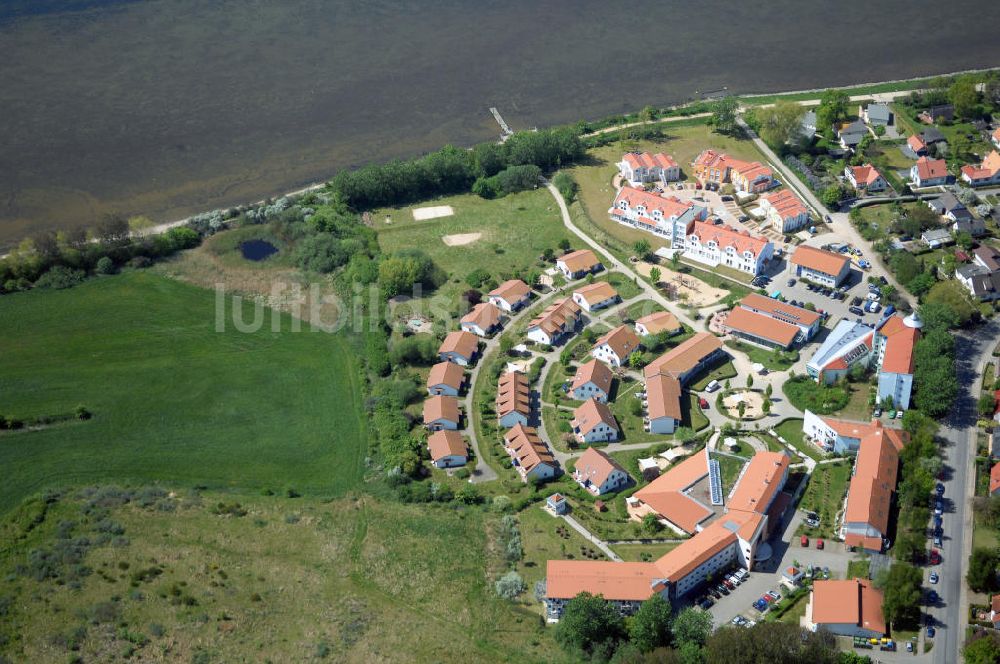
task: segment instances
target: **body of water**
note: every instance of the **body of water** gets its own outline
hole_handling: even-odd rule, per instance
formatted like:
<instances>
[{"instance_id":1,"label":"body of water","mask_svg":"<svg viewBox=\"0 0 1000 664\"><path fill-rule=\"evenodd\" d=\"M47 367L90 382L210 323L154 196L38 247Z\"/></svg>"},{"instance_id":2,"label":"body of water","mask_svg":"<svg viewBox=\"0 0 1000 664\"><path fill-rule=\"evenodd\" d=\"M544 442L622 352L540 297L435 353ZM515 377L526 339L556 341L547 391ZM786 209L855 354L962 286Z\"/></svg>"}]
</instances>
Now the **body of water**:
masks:
<instances>
[{"instance_id":1,"label":"body of water","mask_svg":"<svg viewBox=\"0 0 1000 664\"><path fill-rule=\"evenodd\" d=\"M1000 65L1000 1L956 0L946 3L852 0L842 2L687 0L634 3L588 0L420 0L107 0L6 0L0 12L0 247L37 230L90 224L108 210L168 221L200 210L246 202L323 179L340 168L421 153L448 142L465 145L495 137L499 131L487 108L497 106L514 129L597 118L648 104L666 105L723 86L740 93L832 86Z\"/></svg>"},{"instance_id":2,"label":"body of water","mask_svg":"<svg viewBox=\"0 0 1000 664\"><path fill-rule=\"evenodd\" d=\"M256 239L243 242L240 247L242 255L245 259L257 262L262 261L279 252L276 246L265 240Z\"/></svg>"}]
</instances>

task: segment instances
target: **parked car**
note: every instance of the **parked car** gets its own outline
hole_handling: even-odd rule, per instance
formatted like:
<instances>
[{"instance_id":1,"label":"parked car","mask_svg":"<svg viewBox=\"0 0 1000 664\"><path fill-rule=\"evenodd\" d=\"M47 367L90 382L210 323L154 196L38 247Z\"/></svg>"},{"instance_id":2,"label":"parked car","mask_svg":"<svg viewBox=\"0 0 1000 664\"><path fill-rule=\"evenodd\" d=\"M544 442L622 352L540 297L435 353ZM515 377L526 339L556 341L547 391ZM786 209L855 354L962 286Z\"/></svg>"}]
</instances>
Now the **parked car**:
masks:
<instances>
[{"instance_id":1,"label":"parked car","mask_svg":"<svg viewBox=\"0 0 1000 664\"><path fill-rule=\"evenodd\" d=\"M934 513L937 515L943 515L943 502L940 500L936 500L934 506Z\"/></svg>"},{"instance_id":2,"label":"parked car","mask_svg":"<svg viewBox=\"0 0 1000 664\"><path fill-rule=\"evenodd\" d=\"M714 605L714 601L710 598L707 597L701 601L698 605L704 610L708 610Z\"/></svg>"},{"instance_id":3,"label":"parked car","mask_svg":"<svg viewBox=\"0 0 1000 664\"><path fill-rule=\"evenodd\" d=\"M771 590L766 593L766 595L773 599L774 601L778 601L781 599L781 595L777 591Z\"/></svg>"},{"instance_id":4,"label":"parked car","mask_svg":"<svg viewBox=\"0 0 1000 664\"><path fill-rule=\"evenodd\" d=\"M939 497L944 495L945 489L944 484L940 482L936 484L936 492Z\"/></svg>"},{"instance_id":5,"label":"parked car","mask_svg":"<svg viewBox=\"0 0 1000 664\"><path fill-rule=\"evenodd\" d=\"M859 307L855 306L850 306L849 308L849 312L857 316L859 316L864 315L864 311Z\"/></svg>"},{"instance_id":6,"label":"parked car","mask_svg":"<svg viewBox=\"0 0 1000 664\"><path fill-rule=\"evenodd\" d=\"M757 610L761 612L766 612L768 605L768 603L762 599L759 599L754 602L752 606Z\"/></svg>"},{"instance_id":7,"label":"parked car","mask_svg":"<svg viewBox=\"0 0 1000 664\"><path fill-rule=\"evenodd\" d=\"M939 580L939 576L938 576L937 572L932 572L929 577L929 582L932 584L937 584Z\"/></svg>"},{"instance_id":8,"label":"parked car","mask_svg":"<svg viewBox=\"0 0 1000 664\"><path fill-rule=\"evenodd\" d=\"M937 565L941 563L941 557L940 552L936 549L932 549L929 556L931 566L932 565Z\"/></svg>"},{"instance_id":9,"label":"parked car","mask_svg":"<svg viewBox=\"0 0 1000 664\"><path fill-rule=\"evenodd\" d=\"M816 548L819 550L823 550L825 545L823 539L817 539L816 544Z\"/></svg>"},{"instance_id":10,"label":"parked car","mask_svg":"<svg viewBox=\"0 0 1000 664\"><path fill-rule=\"evenodd\" d=\"M882 416L882 410L880 407L876 407L873 413L873 417L877 418Z\"/></svg>"},{"instance_id":11,"label":"parked car","mask_svg":"<svg viewBox=\"0 0 1000 664\"><path fill-rule=\"evenodd\" d=\"M855 296L851 301L851 305L854 306L860 306L863 300L859 297Z\"/></svg>"},{"instance_id":12,"label":"parked car","mask_svg":"<svg viewBox=\"0 0 1000 664\"><path fill-rule=\"evenodd\" d=\"M727 202L732 201L735 199L731 196L727 195L724 195L720 197L720 201Z\"/></svg>"},{"instance_id":13,"label":"parked car","mask_svg":"<svg viewBox=\"0 0 1000 664\"><path fill-rule=\"evenodd\" d=\"M885 307L885 312L884 310L883 316L888 316L892 315L895 311L895 307L894 306L890 304Z\"/></svg>"},{"instance_id":14,"label":"parked car","mask_svg":"<svg viewBox=\"0 0 1000 664\"><path fill-rule=\"evenodd\" d=\"M939 534L935 534L934 539L934 544L937 546L942 546L942 539L940 535Z\"/></svg>"},{"instance_id":15,"label":"parked car","mask_svg":"<svg viewBox=\"0 0 1000 664\"><path fill-rule=\"evenodd\" d=\"M760 599L765 601L766 603L770 604L777 600L775 600L775 599L768 594L763 594Z\"/></svg>"},{"instance_id":16,"label":"parked car","mask_svg":"<svg viewBox=\"0 0 1000 664\"><path fill-rule=\"evenodd\" d=\"M926 632L926 636L929 638L934 638L936 633L935 628L931 626L928 626Z\"/></svg>"},{"instance_id":17,"label":"parked car","mask_svg":"<svg viewBox=\"0 0 1000 664\"><path fill-rule=\"evenodd\" d=\"M705 398L701 397L700 399L699 397L699 406L704 410L709 408L709 403Z\"/></svg>"},{"instance_id":18,"label":"parked car","mask_svg":"<svg viewBox=\"0 0 1000 664\"><path fill-rule=\"evenodd\" d=\"M808 547L809 545L809 539L807 536L803 535L800 539L800 543L802 547Z\"/></svg>"},{"instance_id":19,"label":"parked car","mask_svg":"<svg viewBox=\"0 0 1000 664\"><path fill-rule=\"evenodd\" d=\"M794 278L789 278L787 282L787 285L790 286L794 286L796 282L796 279Z\"/></svg>"},{"instance_id":20,"label":"parked car","mask_svg":"<svg viewBox=\"0 0 1000 664\"><path fill-rule=\"evenodd\" d=\"M871 265L872 264L868 261L863 259L858 262L859 266L863 269L870 269Z\"/></svg>"},{"instance_id":21,"label":"parked car","mask_svg":"<svg viewBox=\"0 0 1000 664\"><path fill-rule=\"evenodd\" d=\"M928 592L927 599L929 604L933 605L937 604L940 598L937 592L933 589Z\"/></svg>"}]
</instances>

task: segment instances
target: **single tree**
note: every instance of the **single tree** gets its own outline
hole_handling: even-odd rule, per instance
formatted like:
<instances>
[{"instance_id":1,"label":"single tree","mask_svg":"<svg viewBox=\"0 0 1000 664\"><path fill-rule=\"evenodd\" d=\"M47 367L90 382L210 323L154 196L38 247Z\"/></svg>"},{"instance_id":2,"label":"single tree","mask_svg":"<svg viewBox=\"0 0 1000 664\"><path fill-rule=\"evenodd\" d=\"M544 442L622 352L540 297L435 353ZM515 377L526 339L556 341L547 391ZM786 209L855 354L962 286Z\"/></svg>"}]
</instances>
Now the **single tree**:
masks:
<instances>
[{"instance_id":1,"label":"single tree","mask_svg":"<svg viewBox=\"0 0 1000 664\"><path fill-rule=\"evenodd\" d=\"M675 646L682 646L686 643L693 643L700 647L704 645L712 631L713 623L711 614L700 609L691 607L681 611L674 621L672 627Z\"/></svg>"},{"instance_id":2,"label":"single tree","mask_svg":"<svg viewBox=\"0 0 1000 664\"><path fill-rule=\"evenodd\" d=\"M712 108L712 123L716 129L721 133L730 134L734 132L737 126L739 104L735 96L726 96L713 103Z\"/></svg>"},{"instance_id":3,"label":"single tree","mask_svg":"<svg viewBox=\"0 0 1000 664\"><path fill-rule=\"evenodd\" d=\"M654 286L658 285L660 283L661 275L661 271L658 267L654 267L650 269L649 277Z\"/></svg>"},{"instance_id":4,"label":"single tree","mask_svg":"<svg viewBox=\"0 0 1000 664\"><path fill-rule=\"evenodd\" d=\"M641 259L645 259L650 251L651 247L650 243L644 239L639 239L633 243L633 252Z\"/></svg>"},{"instance_id":5,"label":"single tree","mask_svg":"<svg viewBox=\"0 0 1000 664\"><path fill-rule=\"evenodd\" d=\"M658 647L668 645L671 637L670 627L671 617L671 605L658 594L654 595L642 604L630 623L629 634L631 642L642 652L648 652Z\"/></svg>"},{"instance_id":6,"label":"single tree","mask_svg":"<svg viewBox=\"0 0 1000 664\"><path fill-rule=\"evenodd\" d=\"M567 602L562 617L555 630L555 639L564 649L571 653L583 653L589 656L594 651L614 644L625 635L623 619L616 608L601 596L583 592Z\"/></svg>"}]
</instances>

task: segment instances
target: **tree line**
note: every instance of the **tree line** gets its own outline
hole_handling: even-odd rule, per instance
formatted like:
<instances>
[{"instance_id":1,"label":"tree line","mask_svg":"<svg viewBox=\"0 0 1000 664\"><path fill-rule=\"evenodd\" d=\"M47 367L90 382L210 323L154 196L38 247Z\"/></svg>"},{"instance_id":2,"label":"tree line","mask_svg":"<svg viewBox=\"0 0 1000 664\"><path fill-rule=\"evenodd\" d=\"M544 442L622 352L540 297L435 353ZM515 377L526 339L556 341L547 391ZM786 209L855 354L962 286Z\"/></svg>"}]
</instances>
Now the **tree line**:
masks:
<instances>
[{"instance_id":1,"label":"tree line","mask_svg":"<svg viewBox=\"0 0 1000 664\"><path fill-rule=\"evenodd\" d=\"M584 146L573 127L563 127L535 132L516 132L503 143L481 143L468 150L449 145L427 155L411 160L394 160L384 164L372 164L356 170L342 170L328 184L328 189L338 199L357 211L369 210L377 207L403 205L438 196L469 192L476 183L479 194L490 196L522 188L526 177L580 160L584 153ZM538 172L527 167L537 167Z\"/></svg>"}]
</instances>

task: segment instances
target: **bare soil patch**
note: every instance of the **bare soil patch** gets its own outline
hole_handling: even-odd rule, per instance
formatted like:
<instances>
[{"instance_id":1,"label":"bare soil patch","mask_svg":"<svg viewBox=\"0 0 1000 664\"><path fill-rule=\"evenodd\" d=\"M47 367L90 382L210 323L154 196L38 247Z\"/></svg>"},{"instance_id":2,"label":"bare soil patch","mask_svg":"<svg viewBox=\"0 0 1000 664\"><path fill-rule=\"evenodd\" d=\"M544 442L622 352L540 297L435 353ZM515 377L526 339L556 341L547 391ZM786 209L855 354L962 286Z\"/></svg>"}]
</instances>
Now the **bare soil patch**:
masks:
<instances>
[{"instance_id":1,"label":"bare soil patch","mask_svg":"<svg viewBox=\"0 0 1000 664\"><path fill-rule=\"evenodd\" d=\"M413 218L418 221L437 218L450 216L454 215L454 209L448 204L443 206L433 206L417 208L412 211Z\"/></svg>"},{"instance_id":2,"label":"bare soil patch","mask_svg":"<svg viewBox=\"0 0 1000 664\"><path fill-rule=\"evenodd\" d=\"M448 246L462 246L471 244L481 239L482 233L478 232L472 232L474 233L469 233L446 235L442 237L442 241Z\"/></svg>"}]
</instances>

